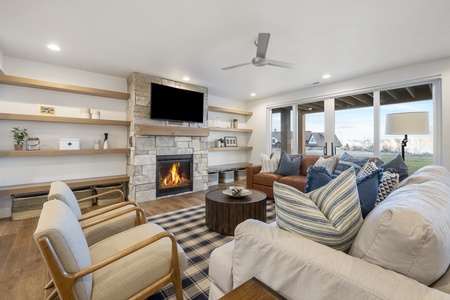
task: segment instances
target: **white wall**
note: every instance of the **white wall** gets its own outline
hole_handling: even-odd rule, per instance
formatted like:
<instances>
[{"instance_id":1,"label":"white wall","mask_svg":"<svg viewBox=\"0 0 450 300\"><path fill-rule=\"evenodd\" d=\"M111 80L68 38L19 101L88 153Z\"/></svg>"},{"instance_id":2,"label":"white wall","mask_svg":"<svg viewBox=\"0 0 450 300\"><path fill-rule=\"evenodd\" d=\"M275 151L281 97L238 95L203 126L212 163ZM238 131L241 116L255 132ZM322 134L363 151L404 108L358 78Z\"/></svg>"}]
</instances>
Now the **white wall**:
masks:
<instances>
[{"instance_id":1,"label":"white wall","mask_svg":"<svg viewBox=\"0 0 450 300\"><path fill-rule=\"evenodd\" d=\"M1 75L4 71L3 72L4 59L4 55L1 49L0 50L0 73Z\"/></svg>"},{"instance_id":2,"label":"white wall","mask_svg":"<svg viewBox=\"0 0 450 300\"><path fill-rule=\"evenodd\" d=\"M445 129L450 128L450 119L445 117L450 115L450 58L444 59L410 66L374 74L364 76L331 84L320 85L305 89L298 90L268 98L255 100L246 102L246 110L253 111L253 116L249 119L248 126L254 129L253 133L248 144L254 147L249 161L255 164L260 164L260 153L266 153L267 140L266 136L269 129L266 123L266 110L268 106L285 103L290 105L292 101L301 100L305 101L312 98L321 98L325 99L331 95L335 94L356 92L360 90L371 89L375 90L380 86L423 78L438 76L442 77L442 112L436 112L437 114L442 113L442 130L440 134L442 142L442 165L450 170L450 151L446 151L450 146L450 136Z\"/></svg>"},{"instance_id":3,"label":"white wall","mask_svg":"<svg viewBox=\"0 0 450 300\"><path fill-rule=\"evenodd\" d=\"M250 151L216 151L214 152L208 152L208 165L210 170L215 170L214 166L237 163L248 162L250 158ZM230 127L231 119L238 119L238 128L251 128L247 126L247 121L254 117L214 112L208 112L209 127L215 127L215 118L220 118L220 127ZM237 110L246 110L245 102L224 98L209 94L208 97L208 105ZM250 135L249 133L235 132L231 132L211 131L208 139L210 147L214 147L214 142L220 138L227 136L234 136L237 138L238 146L247 146Z\"/></svg>"},{"instance_id":4,"label":"white wall","mask_svg":"<svg viewBox=\"0 0 450 300\"><path fill-rule=\"evenodd\" d=\"M41 157L0 157L0 186L46 182L62 180L106 176L121 175L126 174L126 156L122 154ZM84 107L99 110L101 119L120 120L126 120L127 101L107 98L15 86L5 85L0 85L0 112L20 114L39 115L39 104L56 106L56 116L75 117L80 117L80 108ZM57 141L61 138L81 138L81 148L94 148L94 141L99 138L102 142L106 131L109 135L109 148L127 148L127 128L122 126L75 124L0 120L0 150L14 150L13 141L10 131L13 127L27 128L29 135L39 137L42 149L58 149ZM8 75L95 88L126 92L127 88L126 79L98 74L13 58L5 56L3 62L3 71ZM11 200L9 196L0 198L0 218L10 216Z\"/></svg>"}]
</instances>

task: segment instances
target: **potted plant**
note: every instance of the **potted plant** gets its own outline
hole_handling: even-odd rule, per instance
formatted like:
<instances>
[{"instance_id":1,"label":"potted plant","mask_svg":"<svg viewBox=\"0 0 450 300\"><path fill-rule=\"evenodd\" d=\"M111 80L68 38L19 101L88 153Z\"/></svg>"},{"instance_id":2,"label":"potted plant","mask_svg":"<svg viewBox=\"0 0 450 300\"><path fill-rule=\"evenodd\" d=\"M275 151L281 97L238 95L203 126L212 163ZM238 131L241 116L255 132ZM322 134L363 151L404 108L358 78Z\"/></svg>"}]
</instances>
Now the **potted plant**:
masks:
<instances>
[{"instance_id":1,"label":"potted plant","mask_svg":"<svg viewBox=\"0 0 450 300\"><path fill-rule=\"evenodd\" d=\"M15 144L14 143L15 150L22 150L23 145L25 138L29 137L28 136L27 129L21 129L18 127L13 127L13 131L12 129L11 132L13 135L13 137Z\"/></svg>"}]
</instances>

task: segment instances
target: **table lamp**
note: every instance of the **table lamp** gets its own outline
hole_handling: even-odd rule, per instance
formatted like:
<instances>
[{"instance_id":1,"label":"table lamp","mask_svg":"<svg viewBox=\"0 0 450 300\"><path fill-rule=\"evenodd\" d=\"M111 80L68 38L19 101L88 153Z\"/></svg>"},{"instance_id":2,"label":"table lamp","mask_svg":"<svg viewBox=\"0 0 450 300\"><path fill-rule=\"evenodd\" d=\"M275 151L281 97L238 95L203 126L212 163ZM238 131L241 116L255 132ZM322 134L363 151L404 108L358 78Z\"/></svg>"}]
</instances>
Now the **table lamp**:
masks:
<instances>
[{"instance_id":1,"label":"table lamp","mask_svg":"<svg viewBox=\"0 0 450 300\"><path fill-rule=\"evenodd\" d=\"M405 161L405 150L404 150L407 145L407 134L429 134L429 121L428 112L408 112L406 113L395 113L386 115L386 121L385 134L394 135L404 135L404 139L402 141L402 157Z\"/></svg>"}]
</instances>

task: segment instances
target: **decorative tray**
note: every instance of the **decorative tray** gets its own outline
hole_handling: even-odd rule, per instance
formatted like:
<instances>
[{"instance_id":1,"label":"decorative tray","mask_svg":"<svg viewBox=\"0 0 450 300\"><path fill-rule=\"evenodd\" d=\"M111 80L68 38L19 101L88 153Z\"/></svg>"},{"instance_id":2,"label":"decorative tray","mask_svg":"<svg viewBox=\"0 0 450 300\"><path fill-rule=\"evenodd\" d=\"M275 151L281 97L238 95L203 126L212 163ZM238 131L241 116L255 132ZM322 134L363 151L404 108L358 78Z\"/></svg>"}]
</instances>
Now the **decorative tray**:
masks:
<instances>
[{"instance_id":1,"label":"decorative tray","mask_svg":"<svg viewBox=\"0 0 450 300\"><path fill-rule=\"evenodd\" d=\"M232 198L236 198L237 199L246 197L252 194L252 191L244 188L231 188L230 186L230 188L223 190L223 194L224 194Z\"/></svg>"}]
</instances>

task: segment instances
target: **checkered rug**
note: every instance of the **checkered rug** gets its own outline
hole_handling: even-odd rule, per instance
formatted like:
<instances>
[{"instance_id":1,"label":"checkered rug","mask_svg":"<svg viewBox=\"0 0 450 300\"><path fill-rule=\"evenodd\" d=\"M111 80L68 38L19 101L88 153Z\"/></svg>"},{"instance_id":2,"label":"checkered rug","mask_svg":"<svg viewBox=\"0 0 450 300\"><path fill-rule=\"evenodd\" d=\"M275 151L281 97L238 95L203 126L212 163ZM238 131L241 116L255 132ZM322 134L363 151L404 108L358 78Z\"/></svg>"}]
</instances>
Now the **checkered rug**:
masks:
<instances>
[{"instance_id":1,"label":"checkered rug","mask_svg":"<svg viewBox=\"0 0 450 300\"><path fill-rule=\"evenodd\" d=\"M184 250L188 258L188 268L182 275L182 283L185 300L207 300L210 283L208 275L209 259L211 252L216 248L232 240L234 237L219 234L208 229L205 224L205 205L200 205L189 208L154 216L148 218L149 221L155 223L172 232L180 245ZM148 298L147 300L175 299L173 285L168 285L157 293ZM273 200L267 200L267 223L271 222L275 220L275 209Z\"/></svg>"}]
</instances>

